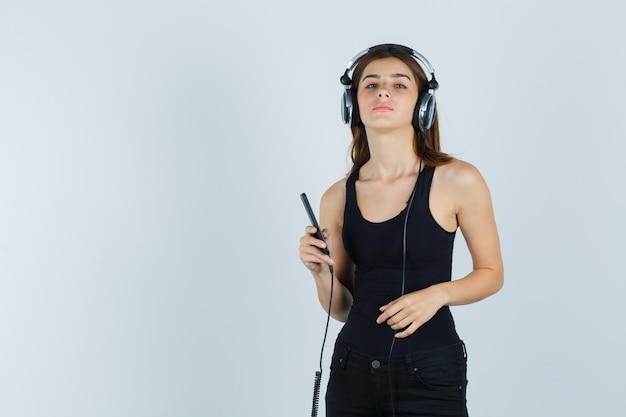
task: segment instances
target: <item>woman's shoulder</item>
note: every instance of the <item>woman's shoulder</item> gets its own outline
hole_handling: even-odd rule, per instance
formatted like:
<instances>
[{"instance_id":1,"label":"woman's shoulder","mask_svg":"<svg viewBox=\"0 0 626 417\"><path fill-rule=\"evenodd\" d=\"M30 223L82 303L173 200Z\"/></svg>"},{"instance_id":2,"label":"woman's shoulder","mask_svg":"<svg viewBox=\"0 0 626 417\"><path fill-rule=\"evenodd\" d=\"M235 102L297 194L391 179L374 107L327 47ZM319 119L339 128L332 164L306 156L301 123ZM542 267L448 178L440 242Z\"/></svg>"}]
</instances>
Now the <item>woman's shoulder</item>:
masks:
<instances>
[{"instance_id":1,"label":"woman's shoulder","mask_svg":"<svg viewBox=\"0 0 626 417\"><path fill-rule=\"evenodd\" d=\"M343 218L343 211L345 206L346 194L346 183L349 176L345 176L331 185L324 193L322 196L320 205L322 216L326 214L338 220Z\"/></svg>"},{"instance_id":2,"label":"woman's shoulder","mask_svg":"<svg viewBox=\"0 0 626 417\"><path fill-rule=\"evenodd\" d=\"M436 171L438 176L442 182L449 186L465 188L474 186L485 182L479 170L472 164L466 161L455 158L453 158L447 163L436 167Z\"/></svg>"},{"instance_id":3,"label":"woman's shoulder","mask_svg":"<svg viewBox=\"0 0 626 417\"><path fill-rule=\"evenodd\" d=\"M343 205L345 201L346 189L346 185L348 178L348 174L346 176L337 181L330 186L324 193L322 197L322 204L327 204L332 205L339 204Z\"/></svg>"},{"instance_id":4,"label":"woman's shoulder","mask_svg":"<svg viewBox=\"0 0 626 417\"><path fill-rule=\"evenodd\" d=\"M461 207L476 206L491 200L488 187L483 177L477 168L471 163L461 160L455 158L445 165L438 166L435 172L437 183L437 188L451 199L457 213Z\"/></svg>"}]
</instances>

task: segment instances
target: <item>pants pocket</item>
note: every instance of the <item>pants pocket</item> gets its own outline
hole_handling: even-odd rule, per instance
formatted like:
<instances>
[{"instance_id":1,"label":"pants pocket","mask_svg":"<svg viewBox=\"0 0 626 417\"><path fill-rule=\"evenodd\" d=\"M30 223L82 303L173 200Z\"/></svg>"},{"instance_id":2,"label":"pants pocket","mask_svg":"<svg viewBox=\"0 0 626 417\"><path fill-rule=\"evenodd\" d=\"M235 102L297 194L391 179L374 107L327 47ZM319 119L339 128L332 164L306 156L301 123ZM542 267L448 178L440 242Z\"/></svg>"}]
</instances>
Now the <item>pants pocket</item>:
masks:
<instances>
[{"instance_id":1,"label":"pants pocket","mask_svg":"<svg viewBox=\"0 0 626 417\"><path fill-rule=\"evenodd\" d=\"M414 376L417 381L424 386L430 389L435 390L464 391L467 383L466 376L467 365L465 358L442 358L440 359L416 365L414 369Z\"/></svg>"}]
</instances>

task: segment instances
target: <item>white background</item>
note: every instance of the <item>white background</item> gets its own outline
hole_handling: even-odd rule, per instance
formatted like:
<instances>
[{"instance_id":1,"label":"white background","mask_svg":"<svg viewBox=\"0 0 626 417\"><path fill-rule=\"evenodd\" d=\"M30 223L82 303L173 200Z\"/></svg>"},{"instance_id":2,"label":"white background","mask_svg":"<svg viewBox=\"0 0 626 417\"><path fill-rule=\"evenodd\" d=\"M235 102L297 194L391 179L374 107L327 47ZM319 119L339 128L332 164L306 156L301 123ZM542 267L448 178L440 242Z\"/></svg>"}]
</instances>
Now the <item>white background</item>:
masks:
<instances>
[{"instance_id":1,"label":"white background","mask_svg":"<svg viewBox=\"0 0 626 417\"><path fill-rule=\"evenodd\" d=\"M16 1L0 0L0 416L308 416L325 319L309 275L297 258L297 241L308 221L298 195L306 191L316 209L322 192L349 169L349 131L340 121L340 76L352 55L374 44L391 42L408 45L423 53L435 67L441 87L437 94L444 150L479 167L492 191L505 262L505 288L495 296L475 305L453 308L458 330L469 348L469 411L474 416L572 416L617 415L623 412L624 356L625 231L624 102L626 91L623 13L619 1L328 1L302 2L282 0L258 1ZM460 233L456 245L454 277L464 276L471 264ZM325 381L332 342L341 325L332 322L324 363Z\"/></svg>"}]
</instances>

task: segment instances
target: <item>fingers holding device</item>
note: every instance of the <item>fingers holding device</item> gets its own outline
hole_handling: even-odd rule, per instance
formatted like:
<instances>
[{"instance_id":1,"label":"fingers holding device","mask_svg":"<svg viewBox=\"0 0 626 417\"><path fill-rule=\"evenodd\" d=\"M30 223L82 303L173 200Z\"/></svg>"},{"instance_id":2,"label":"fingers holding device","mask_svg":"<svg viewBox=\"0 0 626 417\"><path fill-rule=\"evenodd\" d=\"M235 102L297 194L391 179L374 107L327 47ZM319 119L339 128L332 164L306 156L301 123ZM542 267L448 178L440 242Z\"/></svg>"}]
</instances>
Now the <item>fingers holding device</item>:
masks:
<instances>
[{"instance_id":1,"label":"fingers holding device","mask_svg":"<svg viewBox=\"0 0 626 417\"><path fill-rule=\"evenodd\" d=\"M312 226L315 228L315 232L312 232L315 238L323 242L323 246L317 246L325 255L329 257L330 253L329 246L325 238L321 228L312 209L308 199L305 193L301 193L300 196ZM307 264L312 261L305 259L302 252L303 248L302 247L306 243L301 240L301 260ZM333 266L329 263L329 268L332 275L333 272ZM332 263L332 259L328 258L326 262L330 261ZM307 232L309 232L311 228L307 228ZM315 246L310 244L309 242L308 246Z\"/></svg>"}]
</instances>

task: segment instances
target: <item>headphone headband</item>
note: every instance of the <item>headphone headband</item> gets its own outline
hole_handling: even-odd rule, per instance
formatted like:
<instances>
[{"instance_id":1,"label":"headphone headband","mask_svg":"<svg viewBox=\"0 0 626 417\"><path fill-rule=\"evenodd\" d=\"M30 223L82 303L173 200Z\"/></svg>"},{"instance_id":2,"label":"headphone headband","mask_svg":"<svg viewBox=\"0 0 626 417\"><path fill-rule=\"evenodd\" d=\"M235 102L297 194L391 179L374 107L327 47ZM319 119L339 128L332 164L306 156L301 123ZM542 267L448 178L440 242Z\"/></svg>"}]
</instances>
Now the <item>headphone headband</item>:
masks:
<instances>
[{"instance_id":1,"label":"headphone headband","mask_svg":"<svg viewBox=\"0 0 626 417\"><path fill-rule=\"evenodd\" d=\"M390 47L403 49L413 57L426 71L430 76L426 91L420 93L417 101L413 123L416 129L424 132L432 127L435 118L436 106L434 92L439 86L434 73L434 69L428 60L419 52L411 48L397 44L381 44L366 49L358 53L348 62L345 72L340 78L340 82L343 86L345 91L342 98L342 121L347 124L350 123L353 128L359 123L352 113L356 104L356 93L352 89L352 75L362 57L369 53L372 49L382 47L388 48Z\"/></svg>"},{"instance_id":2,"label":"headphone headband","mask_svg":"<svg viewBox=\"0 0 626 417\"><path fill-rule=\"evenodd\" d=\"M396 44L382 44L380 45L372 46L360 52L353 57L348 63L346 67L345 75L350 78L360 59L374 48L381 47L394 47L403 49L413 56L427 71L431 75L431 79L434 79L434 75L435 71L430 63L422 54L415 50L411 48L402 45Z\"/></svg>"}]
</instances>

